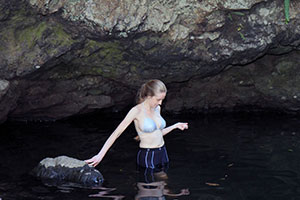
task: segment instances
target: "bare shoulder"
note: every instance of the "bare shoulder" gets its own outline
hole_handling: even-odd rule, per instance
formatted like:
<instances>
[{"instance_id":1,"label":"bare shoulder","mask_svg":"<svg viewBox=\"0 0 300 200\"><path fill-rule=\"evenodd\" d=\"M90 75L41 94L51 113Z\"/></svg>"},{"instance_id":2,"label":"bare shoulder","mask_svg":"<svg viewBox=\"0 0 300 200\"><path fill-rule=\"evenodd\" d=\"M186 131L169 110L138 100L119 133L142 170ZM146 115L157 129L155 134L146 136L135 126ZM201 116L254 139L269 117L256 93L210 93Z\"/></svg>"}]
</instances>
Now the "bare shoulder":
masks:
<instances>
[{"instance_id":1,"label":"bare shoulder","mask_svg":"<svg viewBox=\"0 0 300 200\"><path fill-rule=\"evenodd\" d=\"M131 108L124 119L124 121L132 122L130 121L137 119L138 115L139 115L139 111L138 107L135 106Z\"/></svg>"},{"instance_id":2,"label":"bare shoulder","mask_svg":"<svg viewBox=\"0 0 300 200\"><path fill-rule=\"evenodd\" d=\"M133 106L129 112L135 114L133 115L138 115L141 111L141 106L142 105L138 104L134 106L134 108Z\"/></svg>"}]
</instances>

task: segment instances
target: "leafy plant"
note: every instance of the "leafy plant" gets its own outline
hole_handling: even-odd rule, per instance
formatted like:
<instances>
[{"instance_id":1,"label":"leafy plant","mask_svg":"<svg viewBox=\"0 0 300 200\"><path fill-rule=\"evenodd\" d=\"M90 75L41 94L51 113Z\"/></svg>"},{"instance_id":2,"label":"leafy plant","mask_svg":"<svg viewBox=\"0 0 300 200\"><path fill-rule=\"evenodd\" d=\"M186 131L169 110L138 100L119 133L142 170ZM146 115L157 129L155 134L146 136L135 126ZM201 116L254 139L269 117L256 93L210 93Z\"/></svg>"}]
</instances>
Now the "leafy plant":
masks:
<instances>
[{"instance_id":1,"label":"leafy plant","mask_svg":"<svg viewBox=\"0 0 300 200\"><path fill-rule=\"evenodd\" d=\"M235 11L231 12L232 14L240 16L245 16L245 14L241 12Z\"/></svg>"},{"instance_id":2,"label":"leafy plant","mask_svg":"<svg viewBox=\"0 0 300 200\"><path fill-rule=\"evenodd\" d=\"M289 5L290 7L290 0L284 0L284 6L285 18L285 22L287 25L290 20Z\"/></svg>"},{"instance_id":3,"label":"leafy plant","mask_svg":"<svg viewBox=\"0 0 300 200\"><path fill-rule=\"evenodd\" d=\"M241 32L243 28L244 28L242 24L239 24L237 28L237 31L242 39L245 40L246 39L243 33Z\"/></svg>"},{"instance_id":4,"label":"leafy plant","mask_svg":"<svg viewBox=\"0 0 300 200\"><path fill-rule=\"evenodd\" d=\"M246 39L243 33L239 32L240 37L244 40L246 40Z\"/></svg>"},{"instance_id":5,"label":"leafy plant","mask_svg":"<svg viewBox=\"0 0 300 200\"><path fill-rule=\"evenodd\" d=\"M230 21L234 21L233 20L232 16L229 12L228 17L230 20Z\"/></svg>"}]
</instances>

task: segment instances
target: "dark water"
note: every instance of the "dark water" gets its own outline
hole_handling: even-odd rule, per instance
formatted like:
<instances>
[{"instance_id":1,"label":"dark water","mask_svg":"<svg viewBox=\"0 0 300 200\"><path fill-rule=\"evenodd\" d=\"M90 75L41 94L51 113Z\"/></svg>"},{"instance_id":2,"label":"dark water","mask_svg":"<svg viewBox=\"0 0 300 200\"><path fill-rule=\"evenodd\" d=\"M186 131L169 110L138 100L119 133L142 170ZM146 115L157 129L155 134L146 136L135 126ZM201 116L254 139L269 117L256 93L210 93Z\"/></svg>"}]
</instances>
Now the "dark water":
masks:
<instances>
[{"instance_id":1,"label":"dark water","mask_svg":"<svg viewBox=\"0 0 300 200\"><path fill-rule=\"evenodd\" d=\"M122 119L115 117L107 116L97 117L93 116L69 121L50 123L6 123L0 127L0 200L17 199L134 199L140 196L148 196L138 199L155 199L248 200L286 200L293 200L300 199L300 119L289 117L251 116L240 115L236 116L224 116L198 116L166 117L168 125L178 121L188 121L190 128L186 132L174 131L165 137L166 144L171 162L168 172L145 177L149 180L146 184L144 174L136 169L135 162L138 143L134 141L135 131L133 126L128 128L113 146L97 169L101 171L105 179L103 186L96 188L85 188L70 184L56 186L46 185L29 175L30 170L41 160L46 157L55 157L61 155L65 155L81 159L86 159L98 152L106 139Z\"/></svg>"}]
</instances>

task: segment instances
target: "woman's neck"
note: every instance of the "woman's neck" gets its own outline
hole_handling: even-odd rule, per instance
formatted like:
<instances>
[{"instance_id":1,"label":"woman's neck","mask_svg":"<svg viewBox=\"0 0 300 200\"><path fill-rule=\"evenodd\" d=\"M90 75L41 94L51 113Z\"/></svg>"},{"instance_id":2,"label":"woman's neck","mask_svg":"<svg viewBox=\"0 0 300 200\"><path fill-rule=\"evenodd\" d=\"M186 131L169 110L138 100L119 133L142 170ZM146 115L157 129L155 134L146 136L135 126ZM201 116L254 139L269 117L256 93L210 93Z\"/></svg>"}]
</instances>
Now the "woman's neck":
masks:
<instances>
[{"instance_id":1,"label":"woman's neck","mask_svg":"<svg viewBox=\"0 0 300 200\"><path fill-rule=\"evenodd\" d=\"M152 107L151 106L147 100L146 100L143 102L144 106L144 107L147 111L151 112L156 108Z\"/></svg>"}]
</instances>

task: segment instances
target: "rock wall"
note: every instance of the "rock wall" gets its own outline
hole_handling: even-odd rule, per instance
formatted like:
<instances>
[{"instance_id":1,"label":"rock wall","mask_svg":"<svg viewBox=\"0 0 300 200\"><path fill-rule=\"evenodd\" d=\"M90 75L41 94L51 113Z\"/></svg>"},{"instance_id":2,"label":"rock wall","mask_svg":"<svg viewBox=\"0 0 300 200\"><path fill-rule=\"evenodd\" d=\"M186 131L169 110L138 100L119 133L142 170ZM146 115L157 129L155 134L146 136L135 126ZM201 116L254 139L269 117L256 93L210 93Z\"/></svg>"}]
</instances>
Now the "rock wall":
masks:
<instances>
[{"instance_id":1,"label":"rock wall","mask_svg":"<svg viewBox=\"0 0 300 200\"><path fill-rule=\"evenodd\" d=\"M163 80L167 85L169 90L164 109L171 112L192 111L203 112L232 111L246 108L250 110L263 109L273 109L285 112L298 113L300 106L298 101L299 93L297 73L299 64L300 38L300 1L291 0L290 9L290 23L285 23L284 6L282 0L240 0L236 1L226 0L179 0L171 1L125 0L117 1L99 0L56 1L42 0L0 0L0 121L4 121L7 117L27 119L57 119L105 108L120 110L133 104L136 91L142 82L148 79L157 78Z\"/></svg>"},{"instance_id":2,"label":"rock wall","mask_svg":"<svg viewBox=\"0 0 300 200\"><path fill-rule=\"evenodd\" d=\"M289 54L281 55L267 55L250 64L243 66L229 66L221 73L215 76L203 78L199 76L195 77L183 86L180 84L174 86L171 95L168 99L167 109L177 113L182 110L208 112L213 112L228 111L232 112L239 111L276 111L290 113L299 113L300 92L299 87L300 82L299 73L300 51L296 51Z\"/></svg>"}]
</instances>

